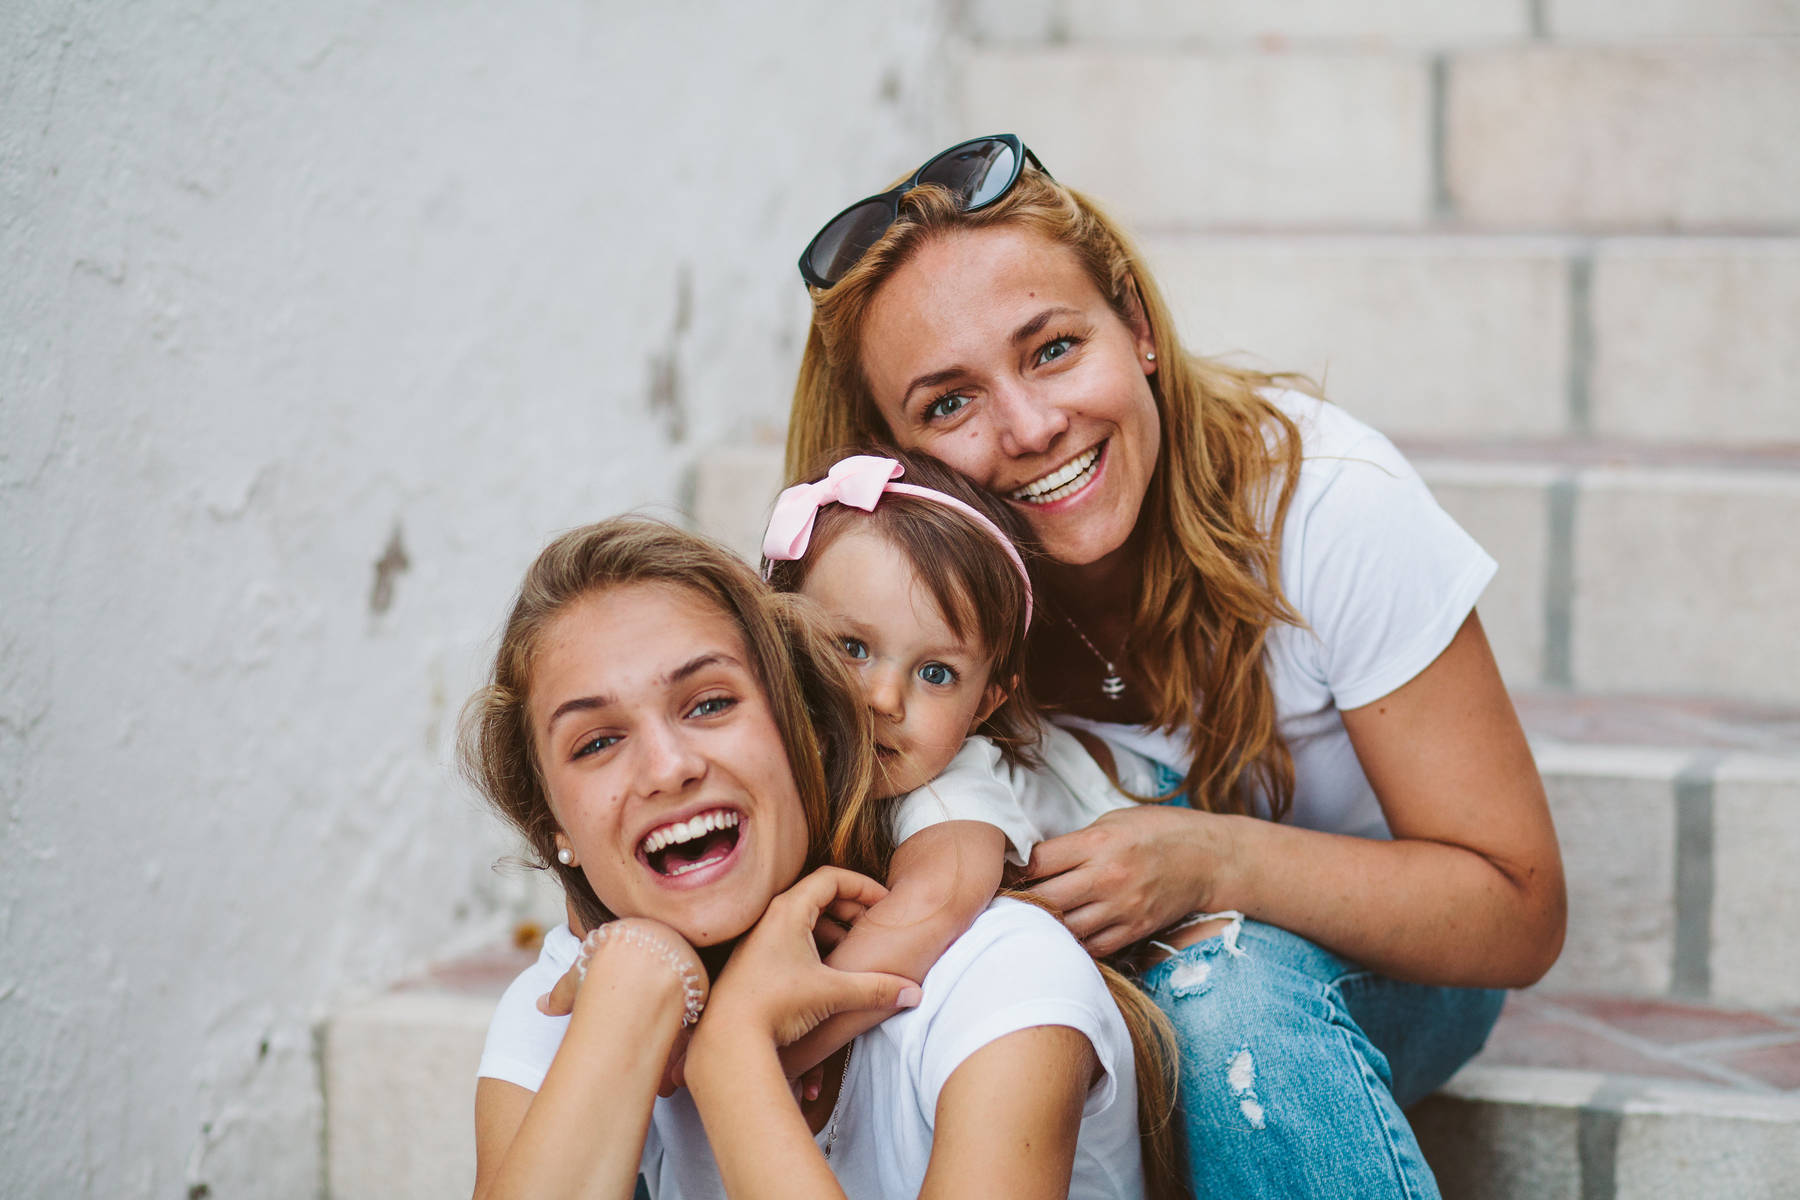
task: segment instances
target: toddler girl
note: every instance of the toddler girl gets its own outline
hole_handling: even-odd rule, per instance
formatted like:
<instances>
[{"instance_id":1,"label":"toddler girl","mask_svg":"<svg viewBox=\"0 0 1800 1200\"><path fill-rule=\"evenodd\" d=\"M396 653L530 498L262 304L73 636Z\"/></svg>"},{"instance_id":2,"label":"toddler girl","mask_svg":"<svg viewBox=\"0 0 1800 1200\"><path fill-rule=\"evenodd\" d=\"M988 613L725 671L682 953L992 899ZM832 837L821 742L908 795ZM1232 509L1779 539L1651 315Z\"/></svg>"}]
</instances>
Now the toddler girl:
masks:
<instances>
[{"instance_id":1,"label":"toddler girl","mask_svg":"<svg viewBox=\"0 0 1800 1200\"><path fill-rule=\"evenodd\" d=\"M835 814L834 840L853 840L861 861L889 862L888 896L867 911L830 955L831 965L847 970L882 970L918 979L994 898L1008 863L1023 868L1035 842L1085 827L1102 814L1163 790L1158 765L1144 757L1038 721L1022 688L1022 669L1032 609L1031 583L1013 536L1001 527L1016 519L933 460L856 455L840 460L823 480L788 488L776 501L764 544L765 572L777 589L802 593L821 607L871 710L880 776L873 794L892 806L884 821L855 811ZM827 1022L783 1054L790 1074L799 1075L884 1014L843 1014Z\"/></svg>"}]
</instances>

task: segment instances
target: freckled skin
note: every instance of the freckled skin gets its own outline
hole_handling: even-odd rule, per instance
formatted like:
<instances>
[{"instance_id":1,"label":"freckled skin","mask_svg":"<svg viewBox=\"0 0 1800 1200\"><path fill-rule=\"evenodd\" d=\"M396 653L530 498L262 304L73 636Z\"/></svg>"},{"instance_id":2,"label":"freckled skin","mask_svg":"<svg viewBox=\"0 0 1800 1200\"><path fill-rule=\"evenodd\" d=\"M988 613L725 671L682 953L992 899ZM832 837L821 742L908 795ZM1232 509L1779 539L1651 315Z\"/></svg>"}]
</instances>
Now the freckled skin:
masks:
<instances>
[{"instance_id":1,"label":"freckled skin","mask_svg":"<svg viewBox=\"0 0 1800 1200\"><path fill-rule=\"evenodd\" d=\"M1104 566L1109 558L1132 555L1129 544L1160 448L1160 422L1148 379L1156 365L1145 357L1155 347L1147 323L1123 321L1088 278L1071 251L1029 231L1009 227L953 233L925 245L881 287L870 307L860 346L862 363L878 408L896 444L937 456L976 484L1004 498L1097 447L1105 448L1100 475L1077 493L1047 506L1008 500L1022 513L1052 560L1074 567ZM925 388L910 388L914 380L946 371L950 376ZM1048 314L1049 318L1022 340L1017 335Z\"/></svg>"}]
</instances>

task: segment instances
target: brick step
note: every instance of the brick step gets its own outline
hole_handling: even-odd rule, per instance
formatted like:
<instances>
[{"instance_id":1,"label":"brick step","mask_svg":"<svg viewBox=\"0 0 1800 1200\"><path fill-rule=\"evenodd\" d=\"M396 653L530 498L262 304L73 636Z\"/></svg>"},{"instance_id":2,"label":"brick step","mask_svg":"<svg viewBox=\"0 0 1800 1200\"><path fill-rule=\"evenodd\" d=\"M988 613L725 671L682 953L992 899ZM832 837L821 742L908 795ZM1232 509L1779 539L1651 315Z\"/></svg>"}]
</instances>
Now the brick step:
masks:
<instances>
[{"instance_id":1,"label":"brick step","mask_svg":"<svg viewBox=\"0 0 1800 1200\"><path fill-rule=\"evenodd\" d=\"M1546 440L1506 449L1443 441L1403 443L1440 502L1500 561L1501 570L1481 602L1482 617L1502 670L1514 688L1685 695L1780 707L1800 707L1800 637L1794 636L1793 614L1800 610L1800 557L1787 550L1800 523L1800 450L1788 446L1745 451ZM692 506L697 526L749 556L757 554L766 510L781 482L779 448L751 447L709 452L697 476Z\"/></svg>"},{"instance_id":2,"label":"brick step","mask_svg":"<svg viewBox=\"0 0 1800 1200\"><path fill-rule=\"evenodd\" d=\"M1800 111L1800 43L1790 37L1736 37L1625 44L1533 42L1443 50L1381 42L1115 45L1062 41L1046 46L972 48L946 118L957 131L1019 130L1057 177L1093 191L1142 233L1224 228L1396 230L1432 226L1503 231L1570 230L1599 233L1792 233L1800 230L1800 156L1782 112ZM1094 97L1130 97L1129 118Z\"/></svg>"},{"instance_id":3,"label":"brick step","mask_svg":"<svg viewBox=\"0 0 1800 1200\"><path fill-rule=\"evenodd\" d=\"M1800 1009L1766 1012L1535 989L1512 996L1483 1054L1409 1114L1445 1196L1468 1200L1630 1200L1696 1196L1790 1197L1800 1174Z\"/></svg>"},{"instance_id":4,"label":"brick step","mask_svg":"<svg viewBox=\"0 0 1800 1200\"><path fill-rule=\"evenodd\" d=\"M1538 989L1513 995L1484 1053L1410 1115L1447 1196L1485 1200L1540 1200L1547 1197L1775 1196L1800 1174L1800 1008L1760 1011ZM327 1020L321 1039L325 1077L329 1191L334 1200L416 1200L469 1193L473 1179L472 1114L475 1070L488 1019L502 989L531 954L511 951L450 963L416 982Z\"/></svg>"},{"instance_id":5,"label":"brick step","mask_svg":"<svg viewBox=\"0 0 1800 1200\"><path fill-rule=\"evenodd\" d=\"M1572 437L1753 447L1767 442L1800 445L1800 339L1800 238L1570 238L1411 234L1386 236L1154 234L1143 238L1145 255L1170 304L1185 343L1195 350L1274 370L1297 370L1324 382L1332 399L1395 438L1519 439Z\"/></svg>"}]
</instances>

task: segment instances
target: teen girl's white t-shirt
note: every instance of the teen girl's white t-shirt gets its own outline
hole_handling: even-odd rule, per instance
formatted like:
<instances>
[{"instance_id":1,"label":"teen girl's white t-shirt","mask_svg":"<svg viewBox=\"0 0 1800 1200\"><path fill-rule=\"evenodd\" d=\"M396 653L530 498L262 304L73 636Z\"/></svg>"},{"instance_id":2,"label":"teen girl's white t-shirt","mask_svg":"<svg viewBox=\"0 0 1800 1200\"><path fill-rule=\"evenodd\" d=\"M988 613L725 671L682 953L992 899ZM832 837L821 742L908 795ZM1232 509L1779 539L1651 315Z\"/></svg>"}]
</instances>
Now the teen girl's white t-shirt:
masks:
<instances>
[{"instance_id":1,"label":"teen girl's white t-shirt","mask_svg":"<svg viewBox=\"0 0 1800 1200\"><path fill-rule=\"evenodd\" d=\"M915 1200L930 1158L938 1095L955 1069L980 1048L1012 1032L1039 1026L1066 1026L1083 1034L1094 1048L1103 1074L1088 1094L1077 1142L1070 1197L1119 1200L1143 1196L1132 1048L1128 1031L1092 960L1063 927L1040 908L997 898L926 974L920 1006L897 1014L855 1040L836 1110L815 1140L822 1150L837 1122L829 1163L849 1196L874 1200ZM534 1004L572 964L579 943L565 926L548 934L538 960L518 976L502 998L491 1023L478 1074L538 1091L569 1021L543 1015ZM654 1200L723 1200L724 1192L697 1109L687 1090L656 1101L640 1166Z\"/></svg>"},{"instance_id":2,"label":"teen girl's white t-shirt","mask_svg":"<svg viewBox=\"0 0 1800 1200\"><path fill-rule=\"evenodd\" d=\"M953 820L975 820L999 827L1007 839L1007 860L1023 867L1035 843L1083 828L1105 813L1137 803L1118 789L1073 734L1052 724L1045 726L1037 749L1043 765L1033 768L1008 763L992 740L980 735L968 737L940 776L896 801L890 819L895 845L933 824ZM1123 745L1110 745L1120 785L1137 795L1153 795L1157 789L1156 764Z\"/></svg>"},{"instance_id":3,"label":"teen girl's white t-shirt","mask_svg":"<svg viewBox=\"0 0 1800 1200\"><path fill-rule=\"evenodd\" d=\"M1274 626L1265 653L1280 728L1294 759L1296 786L1289 821L1300 827L1367 837L1390 837L1386 822L1343 725L1340 712L1372 703L1416 677L1448 646L1496 570L1496 562L1437 504L1417 474L1387 438L1330 404L1298 392L1268 393L1268 397L1299 426L1303 461L1282 530L1279 562L1283 592L1306 624ZM1183 734L1061 716L1063 724L1088 729L1184 772L1193 761Z\"/></svg>"}]
</instances>

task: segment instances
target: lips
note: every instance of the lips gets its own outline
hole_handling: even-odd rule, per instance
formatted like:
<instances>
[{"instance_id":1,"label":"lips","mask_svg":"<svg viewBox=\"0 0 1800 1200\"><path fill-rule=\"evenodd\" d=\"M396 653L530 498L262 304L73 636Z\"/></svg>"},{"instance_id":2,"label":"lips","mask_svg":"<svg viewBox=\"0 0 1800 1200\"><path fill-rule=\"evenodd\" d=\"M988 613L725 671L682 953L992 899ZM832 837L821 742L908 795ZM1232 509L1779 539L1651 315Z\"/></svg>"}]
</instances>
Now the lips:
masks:
<instances>
[{"instance_id":1,"label":"lips","mask_svg":"<svg viewBox=\"0 0 1800 1200\"><path fill-rule=\"evenodd\" d=\"M653 871L668 878L676 878L722 862L732 854L739 842L741 815L735 811L721 808L704 811L693 816L657 827L641 840L638 847L640 854Z\"/></svg>"},{"instance_id":2,"label":"lips","mask_svg":"<svg viewBox=\"0 0 1800 1200\"><path fill-rule=\"evenodd\" d=\"M1105 442L1084 452L1043 476L1010 493L1009 499L1030 505L1049 504L1073 494L1090 482L1095 475Z\"/></svg>"}]
</instances>

